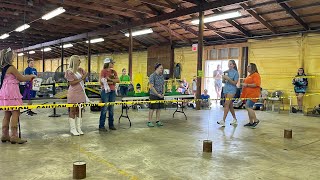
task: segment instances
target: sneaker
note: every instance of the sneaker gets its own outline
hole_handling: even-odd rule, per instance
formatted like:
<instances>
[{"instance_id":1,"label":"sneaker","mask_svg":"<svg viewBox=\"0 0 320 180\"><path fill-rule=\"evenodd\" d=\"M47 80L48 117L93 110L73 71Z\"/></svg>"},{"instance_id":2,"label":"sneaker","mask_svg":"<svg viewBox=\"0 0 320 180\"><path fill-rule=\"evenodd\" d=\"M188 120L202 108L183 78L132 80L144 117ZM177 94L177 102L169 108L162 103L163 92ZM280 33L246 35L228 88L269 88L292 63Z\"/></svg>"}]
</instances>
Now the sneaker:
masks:
<instances>
[{"instance_id":1,"label":"sneaker","mask_svg":"<svg viewBox=\"0 0 320 180\"><path fill-rule=\"evenodd\" d=\"M238 125L237 120L238 119L233 119L233 121L229 124L231 125L235 125L233 126Z\"/></svg>"},{"instance_id":2,"label":"sneaker","mask_svg":"<svg viewBox=\"0 0 320 180\"><path fill-rule=\"evenodd\" d=\"M254 128L258 125L260 121L258 119L257 121L253 123L251 127Z\"/></svg>"},{"instance_id":3,"label":"sneaker","mask_svg":"<svg viewBox=\"0 0 320 180\"><path fill-rule=\"evenodd\" d=\"M110 129L108 130L118 130L113 126L108 128Z\"/></svg>"},{"instance_id":4,"label":"sneaker","mask_svg":"<svg viewBox=\"0 0 320 180\"><path fill-rule=\"evenodd\" d=\"M107 132L107 129L104 127L100 128L99 127L99 131L103 132Z\"/></svg>"},{"instance_id":5,"label":"sneaker","mask_svg":"<svg viewBox=\"0 0 320 180\"><path fill-rule=\"evenodd\" d=\"M217 122L217 124L222 125L220 126L225 127L225 121L221 120L222 121Z\"/></svg>"},{"instance_id":6,"label":"sneaker","mask_svg":"<svg viewBox=\"0 0 320 180\"><path fill-rule=\"evenodd\" d=\"M248 123L243 126L248 127L254 126L252 125L255 123L249 123L251 122Z\"/></svg>"},{"instance_id":7,"label":"sneaker","mask_svg":"<svg viewBox=\"0 0 320 180\"><path fill-rule=\"evenodd\" d=\"M25 114L28 116L33 116L33 114L29 111Z\"/></svg>"},{"instance_id":8,"label":"sneaker","mask_svg":"<svg viewBox=\"0 0 320 180\"><path fill-rule=\"evenodd\" d=\"M151 122L147 122L147 126L150 127L154 127L153 123Z\"/></svg>"},{"instance_id":9,"label":"sneaker","mask_svg":"<svg viewBox=\"0 0 320 180\"><path fill-rule=\"evenodd\" d=\"M163 123L159 121L156 122L157 126L163 126Z\"/></svg>"}]
</instances>

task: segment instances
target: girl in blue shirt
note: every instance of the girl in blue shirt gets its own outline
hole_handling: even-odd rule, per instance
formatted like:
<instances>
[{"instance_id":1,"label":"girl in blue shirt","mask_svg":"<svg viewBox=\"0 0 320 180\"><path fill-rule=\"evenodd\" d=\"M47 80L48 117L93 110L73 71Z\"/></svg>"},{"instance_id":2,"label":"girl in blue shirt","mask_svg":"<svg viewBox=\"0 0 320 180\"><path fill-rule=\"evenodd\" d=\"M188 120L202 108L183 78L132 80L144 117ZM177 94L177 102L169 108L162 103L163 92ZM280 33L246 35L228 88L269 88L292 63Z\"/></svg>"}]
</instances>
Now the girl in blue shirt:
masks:
<instances>
[{"instance_id":1,"label":"girl in blue shirt","mask_svg":"<svg viewBox=\"0 0 320 180\"><path fill-rule=\"evenodd\" d=\"M225 83L224 87L223 88L223 92L225 96L226 100L225 98L224 111L223 120L222 120L216 123L220 124L223 128L225 126L225 122L228 112L230 111L233 117L233 121L229 124L232 125L237 125L237 120L233 106L232 99L235 95L237 90L237 85L239 78L239 74L237 68L237 66L234 60L230 60L228 63L229 70L225 71L223 76L222 77L223 83Z\"/></svg>"}]
</instances>

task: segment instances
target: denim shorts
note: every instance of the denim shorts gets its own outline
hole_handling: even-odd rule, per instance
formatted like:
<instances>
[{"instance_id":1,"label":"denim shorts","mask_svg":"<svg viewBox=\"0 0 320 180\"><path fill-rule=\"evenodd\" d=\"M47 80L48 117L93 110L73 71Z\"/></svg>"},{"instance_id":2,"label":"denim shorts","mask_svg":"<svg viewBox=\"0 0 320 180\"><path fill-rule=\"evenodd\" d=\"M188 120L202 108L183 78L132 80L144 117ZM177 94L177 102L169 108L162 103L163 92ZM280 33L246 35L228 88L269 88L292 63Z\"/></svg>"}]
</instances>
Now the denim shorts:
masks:
<instances>
[{"instance_id":1,"label":"denim shorts","mask_svg":"<svg viewBox=\"0 0 320 180\"><path fill-rule=\"evenodd\" d=\"M256 102L254 102L251 100L246 100L246 108L248 108L252 109L255 103Z\"/></svg>"}]
</instances>

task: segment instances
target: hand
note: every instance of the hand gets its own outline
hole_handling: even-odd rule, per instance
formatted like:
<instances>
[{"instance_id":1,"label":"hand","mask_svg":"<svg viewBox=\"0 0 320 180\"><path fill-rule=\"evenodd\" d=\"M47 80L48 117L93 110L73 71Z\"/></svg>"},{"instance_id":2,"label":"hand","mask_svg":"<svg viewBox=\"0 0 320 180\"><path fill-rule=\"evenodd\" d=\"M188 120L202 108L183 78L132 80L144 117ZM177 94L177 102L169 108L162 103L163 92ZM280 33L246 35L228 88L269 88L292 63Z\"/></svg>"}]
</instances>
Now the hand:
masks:
<instances>
[{"instance_id":1,"label":"hand","mask_svg":"<svg viewBox=\"0 0 320 180\"><path fill-rule=\"evenodd\" d=\"M85 73L82 77L82 80L85 80L88 75L88 73L86 71Z\"/></svg>"},{"instance_id":2,"label":"hand","mask_svg":"<svg viewBox=\"0 0 320 180\"><path fill-rule=\"evenodd\" d=\"M242 83L240 84L244 87L248 87L248 84L244 83Z\"/></svg>"},{"instance_id":3,"label":"hand","mask_svg":"<svg viewBox=\"0 0 320 180\"><path fill-rule=\"evenodd\" d=\"M159 99L160 98L163 98L165 96L162 94L158 94Z\"/></svg>"},{"instance_id":4,"label":"hand","mask_svg":"<svg viewBox=\"0 0 320 180\"><path fill-rule=\"evenodd\" d=\"M31 81L38 76L34 75L30 75L30 81Z\"/></svg>"},{"instance_id":5,"label":"hand","mask_svg":"<svg viewBox=\"0 0 320 180\"><path fill-rule=\"evenodd\" d=\"M221 77L225 80L229 80L227 81L231 80L229 77L229 76L224 75Z\"/></svg>"}]
</instances>

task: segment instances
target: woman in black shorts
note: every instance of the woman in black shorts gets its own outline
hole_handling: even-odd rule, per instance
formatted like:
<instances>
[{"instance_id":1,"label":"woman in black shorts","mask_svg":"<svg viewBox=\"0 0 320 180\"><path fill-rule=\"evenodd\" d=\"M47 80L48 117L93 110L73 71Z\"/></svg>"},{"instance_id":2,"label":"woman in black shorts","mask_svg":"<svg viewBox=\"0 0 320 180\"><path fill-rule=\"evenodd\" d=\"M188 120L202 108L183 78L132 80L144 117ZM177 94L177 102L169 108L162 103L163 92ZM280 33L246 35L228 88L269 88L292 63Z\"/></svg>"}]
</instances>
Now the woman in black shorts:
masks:
<instances>
[{"instance_id":1,"label":"woman in black shorts","mask_svg":"<svg viewBox=\"0 0 320 180\"><path fill-rule=\"evenodd\" d=\"M149 83L150 101L159 100L164 100L164 95L165 91L164 86L164 78L162 74L163 74L163 68L162 64L158 63L155 66L155 72L150 75L149 79ZM160 110L164 108L164 103L150 103L149 108L150 106L149 114L149 118L147 124L148 127L154 127L153 123L151 122L154 110L156 110L156 125L159 126L163 126L162 122L159 121L160 117Z\"/></svg>"}]
</instances>

